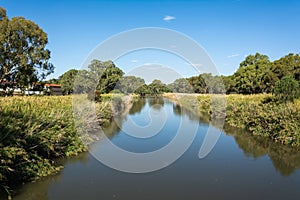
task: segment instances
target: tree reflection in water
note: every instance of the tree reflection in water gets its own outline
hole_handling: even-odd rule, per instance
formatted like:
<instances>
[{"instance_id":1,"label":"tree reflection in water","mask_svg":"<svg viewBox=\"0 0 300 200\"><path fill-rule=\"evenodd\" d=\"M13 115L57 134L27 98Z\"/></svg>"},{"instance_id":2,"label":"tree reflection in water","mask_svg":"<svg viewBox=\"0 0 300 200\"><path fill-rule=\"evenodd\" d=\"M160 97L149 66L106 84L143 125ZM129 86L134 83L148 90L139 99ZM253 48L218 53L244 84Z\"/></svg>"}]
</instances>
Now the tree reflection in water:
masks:
<instances>
[{"instance_id":1,"label":"tree reflection in water","mask_svg":"<svg viewBox=\"0 0 300 200\"><path fill-rule=\"evenodd\" d=\"M245 155L249 157L258 158L264 156L268 156L271 160L275 169L280 172L280 174L284 176L288 176L300 168L300 148L292 148L292 147L276 143L267 138L259 136L254 136L244 130L239 129L230 127L225 127L225 131L227 135L233 136L240 149L242 149Z\"/></svg>"}]
</instances>

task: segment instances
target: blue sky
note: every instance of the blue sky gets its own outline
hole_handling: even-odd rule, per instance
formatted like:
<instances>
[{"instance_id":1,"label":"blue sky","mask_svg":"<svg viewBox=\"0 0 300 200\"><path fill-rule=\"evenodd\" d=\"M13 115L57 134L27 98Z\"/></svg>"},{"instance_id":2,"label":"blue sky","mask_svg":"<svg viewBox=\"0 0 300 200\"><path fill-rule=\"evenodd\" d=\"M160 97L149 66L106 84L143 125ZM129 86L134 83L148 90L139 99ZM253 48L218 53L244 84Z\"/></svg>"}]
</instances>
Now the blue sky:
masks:
<instances>
[{"instance_id":1,"label":"blue sky","mask_svg":"<svg viewBox=\"0 0 300 200\"><path fill-rule=\"evenodd\" d=\"M258 52L269 55L271 61L291 52L300 53L300 1L292 0L281 1L277 0L226 0L172 1L161 0L147 1L130 1L120 0L116 1L76 0L53 0L49 1L33 0L22 1L18 0L0 0L0 6L5 7L10 18L14 16L22 16L35 22L48 34L49 42L48 48L52 51L51 61L56 67L55 73L50 77L57 77L69 69L74 68L80 68L85 59L96 46L111 36L130 29L145 27L157 27L166 28L181 32L197 41L208 53L216 65L219 72L226 75L232 74L238 67L240 62L248 55ZM150 51L145 51L143 57L143 52L131 54L116 61L117 66L125 70L132 66L155 61L153 56L146 55ZM193 71L183 67L184 63L179 61L174 63L175 58L172 62L164 60L165 65L182 65L181 75L188 76L193 75ZM152 53L160 60L173 58L157 52Z\"/></svg>"}]
</instances>

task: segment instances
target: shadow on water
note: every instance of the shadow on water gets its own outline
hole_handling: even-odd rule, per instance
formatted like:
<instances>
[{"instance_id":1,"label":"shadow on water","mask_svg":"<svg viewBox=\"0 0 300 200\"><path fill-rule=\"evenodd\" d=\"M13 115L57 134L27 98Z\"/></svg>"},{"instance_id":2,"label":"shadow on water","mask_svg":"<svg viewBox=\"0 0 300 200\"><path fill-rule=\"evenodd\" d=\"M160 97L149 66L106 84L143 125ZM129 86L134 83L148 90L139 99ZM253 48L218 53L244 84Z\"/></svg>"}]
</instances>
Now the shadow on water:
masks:
<instances>
[{"instance_id":1,"label":"shadow on water","mask_svg":"<svg viewBox=\"0 0 300 200\"><path fill-rule=\"evenodd\" d=\"M126 121L128 116L126 115L122 115L120 116L116 116L111 120L110 124L102 127L104 132L107 137L111 139L120 133L120 132L122 128L122 124ZM135 100L128 112L128 115L132 115L139 114L145 106L147 102L147 99L145 98L140 98L139 100Z\"/></svg>"},{"instance_id":2,"label":"shadow on water","mask_svg":"<svg viewBox=\"0 0 300 200\"><path fill-rule=\"evenodd\" d=\"M300 148L295 148L285 145L279 144L271 140L271 139L259 136L254 136L250 133L245 130L225 125L224 130L225 134L234 137L236 143L241 150L243 150L245 156L255 158L255 159L264 156L268 156L272 162L274 168L283 176L288 176L293 174L296 170L300 169ZM173 103L173 113L178 116L186 116L192 121L199 121L199 123L208 123L208 117L196 114L189 109L181 106L179 104Z\"/></svg>"},{"instance_id":3,"label":"shadow on water","mask_svg":"<svg viewBox=\"0 0 300 200\"><path fill-rule=\"evenodd\" d=\"M250 157L257 158L264 156L268 156L271 160L274 167L277 171L279 171L282 176L288 176L294 173L298 169L300 168L300 148L292 148L288 146L279 144L267 138L259 136L255 136L251 135L244 130L240 130L235 128L226 126L225 129L226 134L233 136L240 149L242 149L246 157Z\"/></svg>"},{"instance_id":4,"label":"shadow on water","mask_svg":"<svg viewBox=\"0 0 300 200\"><path fill-rule=\"evenodd\" d=\"M32 199L47 200L48 198L48 191L50 187L54 184L61 182L62 178L63 178L60 173L59 174L55 174L41 179L35 182L30 183L23 185L25 186L19 186L21 187L15 191L17 192L13 195L16 197L12 199L17 200L34 200ZM82 164L87 164L90 160L90 156L89 158L88 153L82 153L77 156L71 157L64 159L58 160L58 163L62 165L69 165L81 163Z\"/></svg>"},{"instance_id":5,"label":"shadow on water","mask_svg":"<svg viewBox=\"0 0 300 200\"><path fill-rule=\"evenodd\" d=\"M141 111L144 107L146 104L146 98L140 98L139 100L134 102L130 110L129 111L129 115L133 115L141 112Z\"/></svg>"}]
</instances>

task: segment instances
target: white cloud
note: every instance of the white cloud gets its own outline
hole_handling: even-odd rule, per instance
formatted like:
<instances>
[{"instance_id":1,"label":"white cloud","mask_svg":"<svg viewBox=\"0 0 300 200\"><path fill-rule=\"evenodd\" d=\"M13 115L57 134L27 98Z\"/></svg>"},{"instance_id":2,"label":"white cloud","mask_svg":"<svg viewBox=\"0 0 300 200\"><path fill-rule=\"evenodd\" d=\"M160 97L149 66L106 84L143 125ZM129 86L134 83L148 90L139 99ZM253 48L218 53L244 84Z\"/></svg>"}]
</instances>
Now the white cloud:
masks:
<instances>
[{"instance_id":1,"label":"white cloud","mask_svg":"<svg viewBox=\"0 0 300 200\"><path fill-rule=\"evenodd\" d=\"M176 19L174 16L170 16L168 15L164 17L163 20L166 21L170 21Z\"/></svg>"},{"instance_id":2,"label":"white cloud","mask_svg":"<svg viewBox=\"0 0 300 200\"><path fill-rule=\"evenodd\" d=\"M235 54L227 56L227 58L231 58L240 56L240 54Z\"/></svg>"},{"instance_id":3,"label":"white cloud","mask_svg":"<svg viewBox=\"0 0 300 200\"><path fill-rule=\"evenodd\" d=\"M132 63L137 63L139 61L137 60L131 60Z\"/></svg>"}]
</instances>

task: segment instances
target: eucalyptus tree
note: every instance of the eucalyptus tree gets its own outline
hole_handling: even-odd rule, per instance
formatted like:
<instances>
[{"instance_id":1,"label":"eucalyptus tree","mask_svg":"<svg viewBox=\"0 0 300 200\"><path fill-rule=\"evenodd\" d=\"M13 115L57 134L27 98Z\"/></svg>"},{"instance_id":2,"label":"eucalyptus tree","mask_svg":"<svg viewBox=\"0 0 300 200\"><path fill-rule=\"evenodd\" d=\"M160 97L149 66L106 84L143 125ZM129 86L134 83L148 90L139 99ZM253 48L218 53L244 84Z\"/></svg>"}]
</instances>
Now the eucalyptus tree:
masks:
<instances>
[{"instance_id":1,"label":"eucalyptus tree","mask_svg":"<svg viewBox=\"0 0 300 200\"><path fill-rule=\"evenodd\" d=\"M54 71L54 66L49 62L50 56L50 51L46 47L48 40L47 34L35 23L22 17L14 17L10 20L7 16L4 8L0 8L0 82L6 81L11 82L15 82L19 87L23 87L34 82L42 80Z\"/></svg>"}]
</instances>

